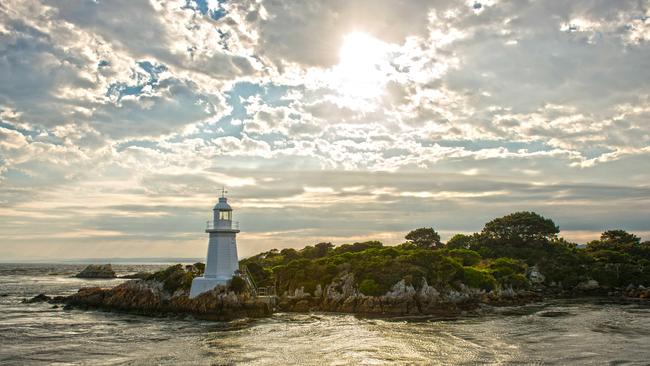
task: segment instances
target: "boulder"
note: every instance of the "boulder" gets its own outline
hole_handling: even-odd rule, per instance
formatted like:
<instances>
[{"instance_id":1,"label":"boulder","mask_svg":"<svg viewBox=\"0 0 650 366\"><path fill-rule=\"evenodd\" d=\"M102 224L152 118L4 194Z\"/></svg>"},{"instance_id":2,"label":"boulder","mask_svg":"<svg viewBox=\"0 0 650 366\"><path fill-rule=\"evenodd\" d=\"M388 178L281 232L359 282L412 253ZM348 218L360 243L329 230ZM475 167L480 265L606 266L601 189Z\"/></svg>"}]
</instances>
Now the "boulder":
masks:
<instances>
[{"instance_id":1,"label":"boulder","mask_svg":"<svg viewBox=\"0 0 650 366\"><path fill-rule=\"evenodd\" d=\"M97 265L90 264L83 270L74 277L81 278L117 278L116 274L112 268L111 264Z\"/></svg>"}]
</instances>

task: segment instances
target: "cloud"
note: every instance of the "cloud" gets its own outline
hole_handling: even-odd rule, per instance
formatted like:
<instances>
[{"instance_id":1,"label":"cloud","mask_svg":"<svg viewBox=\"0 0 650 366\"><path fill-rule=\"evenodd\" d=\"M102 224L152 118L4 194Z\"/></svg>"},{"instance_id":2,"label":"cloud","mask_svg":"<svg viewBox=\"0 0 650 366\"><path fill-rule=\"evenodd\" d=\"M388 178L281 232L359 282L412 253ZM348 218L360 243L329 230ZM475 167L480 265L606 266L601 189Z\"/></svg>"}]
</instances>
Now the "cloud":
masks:
<instances>
[{"instance_id":1,"label":"cloud","mask_svg":"<svg viewBox=\"0 0 650 366\"><path fill-rule=\"evenodd\" d=\"M254 1L232 2L160 1L43 2L34 0L6 2L0 5L0 227L0 255L19 257L39 254L39 244L56 248L47 255L89 255L94 252L82 246L92 240L101 255L203 256L202 228L220 186L227 186L244 228L241 238L245 255L274 246L299 246L313 240L342 241L378 237L396 244L413 227L434 226L445 235L479 230L486 220L517 210L535 210L553 218L580 241L612 226L647 233L650 139L649 40L650 5L643 1L392 1Z\"/></svg>"}]
</instances>

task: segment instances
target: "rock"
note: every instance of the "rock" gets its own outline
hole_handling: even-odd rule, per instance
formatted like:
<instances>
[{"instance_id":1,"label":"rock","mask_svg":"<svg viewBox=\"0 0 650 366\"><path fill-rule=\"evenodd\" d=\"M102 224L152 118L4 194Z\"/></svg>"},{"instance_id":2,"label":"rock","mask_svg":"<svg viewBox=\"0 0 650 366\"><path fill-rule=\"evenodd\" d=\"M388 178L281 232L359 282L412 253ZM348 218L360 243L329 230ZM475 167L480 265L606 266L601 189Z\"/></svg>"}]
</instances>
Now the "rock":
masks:
<instances>
[{"instance_id":1,"label":"rock","mask_svg":"<svg viewBox=\"0 0 650 366\"><path fill-rule=\"evenodd\" d=\"M22 300L22 303L34 303L47 302L51 300L51 297L48 296L44 294L39 294L30 299L26 299Z\"/></svg>"},{"instance_id":2,"label":"rock","mask_svg":"<svg viewBox=\"0 0 650 366\"><path fill-rule=\"evenodd\" d=\"M117 277L115 273L112 268L111 264L100 265L89 265L83 270L74 277L81 278L115 278Z\"/></svg>"},{"instance_id":3,"label":"rock","mask_svg":"<svg viewBox=\"0 0 650 366\"><path fill-rule=\"evenodd\" d=\"M596 280L590 279L592 280L585 281L580 283L575 287L579 290L594 290L599 288L600 284Z\"/></svg>"},{"instance_id":4,"label":"rock","mask_svg":"<svg viewBox=\"0 0 650 366\"><path fill-rule=\"evenodd\" d=\"M402 279L392 287L390 291L383 296L387 298L400 299L404 299L413 297L417 293L412 285L406 285L405 279Z\"/></svg>"},{"instance_id":5,"label":"rock","mask_svg":"<svg viewBox=\"0 0 650 366\"><path fill-rule=\"evenodd\" d=\"M539 270L538 265L533 265L535 266L530 267L527 272L527 276L532 285L540 285L544 283L545 281L545 277Z\"/></svg>"},{"instance_id":6,"label":"rock","mask_svg":"<svg viewBox=\"0 0 650 366\"><path fill-rule=\"evenodd\" d=\"M319 298L323 295L323 291L321 286L322 285L318 284L315 289L314 294L315 297Z\"/></svg>"},{"instance_id":7,"label":"rock","mask_svg":"<svg viewBox=\"0 0 650 366\"><path fill-rule=\"evenodd\" d=\"M310 310L311 306L310 302L308 300L302 299L298 301L292 306L292 310L296 312L307 312Z\"/></svg>"},{"instance_id":8,"label":"rock","mask_svg":"<svg viewBox=\"0 0 650 366\"><path fill-rule=\"evenodd\" d=\"M296 288L292 297L299 299L312 296L310 294L304 291L304 287L297 289Z\"/></svg>"},{"instance_id":9,"label":"rock","mask_svg":"<svg viewBox=\"0 0 650 366\"><path fill-rule=\"evenodd\" d=\"M1 295L0 293L0 297L7 297L10 295L6 293L2 293Z\"/></svg>"},{"instance_id":10,"label":"rock","mask_svg":"<svg viewBox=\"0 0 650 366\"><path fill-rule=\"evenodd\" d=\"M143 279L147 278L150 274L151 273L143 272L138 272L136 273L130 274L122 276L119 276L119 278L124 279Z\"/></svg>"}]
</instances>

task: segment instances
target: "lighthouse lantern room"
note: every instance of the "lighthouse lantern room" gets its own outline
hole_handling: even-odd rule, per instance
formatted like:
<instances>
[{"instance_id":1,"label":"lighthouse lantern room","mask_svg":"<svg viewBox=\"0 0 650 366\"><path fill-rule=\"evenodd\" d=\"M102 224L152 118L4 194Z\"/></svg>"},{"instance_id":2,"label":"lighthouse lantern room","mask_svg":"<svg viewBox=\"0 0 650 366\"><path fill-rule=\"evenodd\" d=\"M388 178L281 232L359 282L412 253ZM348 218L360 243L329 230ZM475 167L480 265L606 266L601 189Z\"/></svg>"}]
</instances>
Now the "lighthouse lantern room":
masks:
<instances>
[{"instance_id":1,"label":"lighthouse lantern room","mask_svg":"<svg viewBox=\"0 0 650 366\"><path fill-rule=\"evenodd\" d=\"M205 232L209 234L208 250L204 274L202 277L198 277L193 280L190 292L190 298L193 298L203 293L212 289L218 285L225 285L231 280L238 268L238 259L236 241L236 235L239 231L237 222L233 226L232 215L232 209L225 196L225 190L222 190L222 195L213 210L213 220L208 222Z\"/></svg>"}]
</instances>

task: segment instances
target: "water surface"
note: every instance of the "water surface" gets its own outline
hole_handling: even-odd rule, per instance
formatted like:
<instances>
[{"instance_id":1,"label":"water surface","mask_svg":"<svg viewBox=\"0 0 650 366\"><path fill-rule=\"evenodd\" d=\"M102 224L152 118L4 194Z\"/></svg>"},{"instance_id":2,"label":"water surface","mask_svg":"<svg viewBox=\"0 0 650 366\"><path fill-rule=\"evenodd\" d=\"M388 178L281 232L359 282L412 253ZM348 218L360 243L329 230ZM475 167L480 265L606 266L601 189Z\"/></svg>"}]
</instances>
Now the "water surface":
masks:
<instances>
[{"instance_id":1,"label":"water surface","mask_svg":"<svg viewBox=\"0 0 650 366\"><path fill-rule=\"evenodd\" d=\"M122 365L228 365L232 364L281 365L290 364L319 365L444 364L615 364L650 365L650 303L637 301L621 302L604 299L557 300L520 307L486 309L484 316L453 319L364 319L349 315L327 314L278 314L268 319L216 322L171 318L153 318L115 313L76 310L66 311L48 304L20 304L21 299L43 293L54 295L69 294L84 286L113 286L125 280L88 280L69 277L82 269L83 265L30 265L0 264L0 365L30 365L55 364ZM116 265L119 274L158 269L162 266Z\"/></svg>"}]
</instances>

